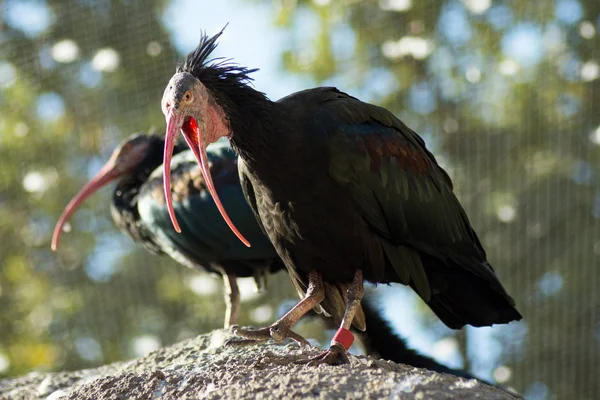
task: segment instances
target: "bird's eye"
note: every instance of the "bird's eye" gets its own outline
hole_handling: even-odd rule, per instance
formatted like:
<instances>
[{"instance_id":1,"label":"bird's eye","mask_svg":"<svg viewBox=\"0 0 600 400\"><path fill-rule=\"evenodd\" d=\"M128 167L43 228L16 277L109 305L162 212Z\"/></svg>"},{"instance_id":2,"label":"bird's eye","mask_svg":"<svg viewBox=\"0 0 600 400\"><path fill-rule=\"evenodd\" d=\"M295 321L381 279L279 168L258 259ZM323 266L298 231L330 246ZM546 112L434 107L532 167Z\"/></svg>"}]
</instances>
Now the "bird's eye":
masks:
<instances>
[{"instance_id":1,"label":"bird's eye","mask_svg":"<svg viewBox=\"0 0 600 400\"><path fill-rule=\"evenodd\" d=\"M184 99L187 101L191 101L192 99L192 95L189 91L184 94Z\"/></svg>"}]
</instances>

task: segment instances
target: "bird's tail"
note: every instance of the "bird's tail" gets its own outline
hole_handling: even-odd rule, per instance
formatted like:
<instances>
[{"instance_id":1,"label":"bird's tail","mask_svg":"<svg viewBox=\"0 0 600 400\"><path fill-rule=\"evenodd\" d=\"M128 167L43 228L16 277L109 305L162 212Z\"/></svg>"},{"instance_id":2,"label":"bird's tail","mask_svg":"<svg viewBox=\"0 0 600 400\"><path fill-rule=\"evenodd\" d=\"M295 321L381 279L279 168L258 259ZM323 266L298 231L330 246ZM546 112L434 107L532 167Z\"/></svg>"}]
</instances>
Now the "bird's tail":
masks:
<instances>
[{"instance_id":1,"label":"bird's tail","mask_svg":"<svg viewBox=\"0 0 600 400\"><path fill-rule=\"evenodd\" d=\"M506 292L497 278L486 280L457 264L450 267L441 264L438 260L421 255L423 262L432 291L432 295L428 305L437 316L449 327L453 329L460 329L467 324L477 327L506 323L522 319L521 314L516 310L514 301Z\"/></svg>"}]
</instances>

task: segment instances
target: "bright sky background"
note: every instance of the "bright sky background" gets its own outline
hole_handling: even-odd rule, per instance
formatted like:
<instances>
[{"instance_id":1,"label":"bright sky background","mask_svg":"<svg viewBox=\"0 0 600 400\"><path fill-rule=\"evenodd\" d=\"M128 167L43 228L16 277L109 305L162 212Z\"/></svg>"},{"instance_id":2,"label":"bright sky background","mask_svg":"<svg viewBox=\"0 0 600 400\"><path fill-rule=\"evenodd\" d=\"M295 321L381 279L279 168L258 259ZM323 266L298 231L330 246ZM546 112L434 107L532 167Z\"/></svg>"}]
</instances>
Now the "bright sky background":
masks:
<instances>
[{"instance_id":1,"label":"bright sky background","mask_svg":"<svg viewBox=\"0 0 600 400\"><path fill-rule=\"evenodd\" d=\"M273 8L259 1L227 0L213 1L207 0L173 0L162 19L173 35L173 41L176 47L182 54L186 54L197 46L201 30L205 30L209 36L218 33L228 22L229 24L219 41L216 55L234 59L236 63L252 68L261 69L253 74L256 88L264 92L274 100L306 87L308 83L303 79L283 72L280 67L280 52L283 47L284 33L273 26L274 16Z\"/></svg>"}]
</instances>

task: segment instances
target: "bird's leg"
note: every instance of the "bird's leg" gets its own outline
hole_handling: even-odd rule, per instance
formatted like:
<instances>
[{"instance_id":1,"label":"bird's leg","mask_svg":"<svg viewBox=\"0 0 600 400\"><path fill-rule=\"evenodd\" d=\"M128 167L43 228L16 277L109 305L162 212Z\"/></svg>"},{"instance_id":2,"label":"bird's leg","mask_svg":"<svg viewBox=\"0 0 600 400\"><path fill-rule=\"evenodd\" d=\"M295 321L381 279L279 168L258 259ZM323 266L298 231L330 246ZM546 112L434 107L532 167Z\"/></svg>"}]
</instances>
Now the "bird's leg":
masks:
<instances>
[{"instance_id":1,"label":"bird's leg","mask_svg":"<svg viewBox=\"0 0 600 400\"><path fill-rule=\"evenodd\" d=\"M339 365L349 363L347 352L351 345L354 339L352 334L349 330L351 326L356 311L360 306L364 293L362 270L358 270L355 274L353 281L347 291L347 302L346 309L340 327L332 340L328 350L315 357L309 359L297 361L297 363L315 366L320 364Z\"/></svg>"},{"instance_id":2,"label":"bird's leg","mask_svg":"<svg viewBox=\"0 0 600 400\"><path fill-rule=\"evenodd\" d=\"M263 267L256 269L254 273L253 272L253 277L255 281L256 287L256 292L260 293L265 291L266 285L267 267Z\"/></svg>"},{"instance_id":3,"label":"bird's leg","mask_svg":"<svg viewBox=\"0 0 600 400\"><path fill-rule=\"evenodd\" d=\"M229 274L223 273L224 289L224 295L226 307L224 326L225 329L227 329L231 326L236 323L239 314L240 304L240 294L237 282L237 278L235 274Z\"/></svg>"},{"instance_id":4,"label":"bird's leg","mask_svg":"<svg viewBox=\"0 0 600 400\"><path fill-rule=\"evenodd\" d=\"M305 314L323 300L324 296L324 289L321 275L314 271L309 272L309 284L304 298L282 317L270 326L259 329L243 329L239 327L233 326L232 331L234 334L243 338L238 340L231 340L226 344L242 345L263 342L271 338L281 344L286 338L290 338L302 346L310 346L306 339L291 330L291 327Z\"/></svg>"}]
</instances>

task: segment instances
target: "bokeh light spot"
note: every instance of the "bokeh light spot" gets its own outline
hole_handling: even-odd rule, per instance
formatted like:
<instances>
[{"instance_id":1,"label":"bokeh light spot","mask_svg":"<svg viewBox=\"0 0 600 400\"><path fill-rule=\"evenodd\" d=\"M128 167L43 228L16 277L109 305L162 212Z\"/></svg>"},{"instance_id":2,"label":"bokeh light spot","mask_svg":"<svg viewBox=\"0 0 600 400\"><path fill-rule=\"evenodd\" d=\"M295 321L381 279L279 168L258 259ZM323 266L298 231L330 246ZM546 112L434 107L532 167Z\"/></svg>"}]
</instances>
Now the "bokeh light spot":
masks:
<instances>
[{"instance_id":1,"label":"bokeh light spot","mask_svg":"<svg viewBox=\"0 0 600 400\"><path fill-rule=\"evenodd\" d=\"M590 135L590 141L595 144L598 145L600 145L600 126L598 126Z\"/></svg>"},{"instance_id":2,"label":"bokeh light spot","mask_svg":"<svg viewBox=\"0 0 600 400\"><path fill-rule=\"evenodd\" d=\"M7 89L14 85L15 81L16 83L17 75L16 68L11 64L7 62L0 61L0 88Z\"/></svg>"},{"instance_id":3,"label":"bokeh light spot","mask_svg":"<svg viewBox=\"0 0 600 400\"><path fill-rule=\"evenodd\" d=\"M438 21L438 28L451 44L461 45L469 41L472 35L471 26L466 12L463 6L459 3L450 2L444 5Z\"/></svg>"},{"instance_id":4,"label":"bokeh light spot","mask_svg":"<svg viewBox=\"0 0 600 400\"><path fill-rule=\"evenodd\" d=\"M265 323L273 317L274 311L272 305L266 304L253 309L250 313L250 318L255 322L260 324Z\"/></svg>"},{"instance_id":5,"label":"bokeh light spot","mask_svg":"<svg viewBox=\"0 0 600 400\"><path fill-rule=\"evenodd\" d=\"M409 10L412 6L412 0L380 0L379 5L382 10L388 11L392 11L401 12Z\"/></svg>"},{"instance_id":6,"label":"bokeh light spot","mask_svg":"<svg viewBox=\"0 0 600 400\"><path fill-rule=\"evenodd\" d=\"M102 352L100 344L94 339L90 337L83 337L75 339L75 348L80 357L85 360L90 361L96 361L102 359Z\"/></svg>"},{"instance_id":7,"label":"bokeh light spot","mask_svg":"<svg viewBox=\"0 0 600 400\"><path fill-rule=\"evenodd\" d=\"M467 80L472 83L476 83L480 81L481 79L481 72L477 67L471 66L466 71L465 75Z\"/></svg>"},{"instance_id":8,"label":"bokeh light spot","mask_svg":"<svg viewBox=\"0 0 600 400\"><path fill-rule=\"evenodd\" d=\"M499 220L506 223L512 222L516 217L517 213L516 214L516 209L511 205L503 205L498 208L496 213Z\"/></svg>"},{"instance_id":9,"label":"bokeh light spot","mask_svg":"<svg viewBox=\"0 0 600 400\"><path fill-rule=\"evenodd\" d=\"M596 30L594 26L591 22L587 21L583 21L579 26L579 31L581 36L586 39L591 39L595 36L596 32Z\"/></svg>"},{"instance_id":10,"label":"bokeh light spot","mask_svg":"<svg viewBox=\"0 0 600 400\"><path fill-rule=\"evenodd\" d=\"M52 185L56 182L58 178L58 173L54 168L44 171L34 170L28 171L25 175L22 182L23 187L28 193L42 194Z\"/></svg>"},{"instance_id":11,"label":"bokeh light spot","mask_svg":"<svg viewBox=\"0 0 600 400\"><path fill-rule=\"evenodd\" d=\"M430 86L427 82L420 82L413 84L409 92L409 104L412 110L420 114L426 115L429 114L435 110L437 106L436 100L433 92Z\"/></svg>"},{"instance_id":12,"label":"bokeh light spot","mask_svg":"<svg viewBox=\"0 0 600 400\"><path fill-rule=\"evenodd\" d=\"M600 77L600 65L595 60L591 60L584 63L581 68L581 76L582 80L587 82L592 81Z\"/></svg>"},{"instance_id":13,"label":"bokeh light spot","mask_svg":"<svg viewBox=\"0 0 600 400\"><path fill-rule=\"evenodd\" d=\"M574 181L581 184L589 183L593 175L593 170L592 166L588 163L582 160L579 160L573 163L571 176Z\"/></svg>"},{"instance_id":14,"label":"bokeh light spot","mask_svg":"<svg viewBox=\"0 0 600 400\"><path fill-rule=\"evenodd\" d=\"M58 62L65 63L69 63L74 61L78 58L79 54L79 48L76 42L70 39L66 39L55 43L52 47L51 52L53 59Z\"/></svg>"},{"instance_id":15,"label":"bokeh light spot","mask_svg":"<svg viewBox=\"0 0 600 400\"><path fill-rule=\"evenodd\" d=\"M159 42L155 41L150 41L152 42L149 42L146 48L146 51L149 56L154 57L160 55L162 51L162 47Z\"/></svg>"},{"instance_id":16,"label":"bokeh light spot","mask_svg":"<svg viewBox=\"0 0 600 400\"><path fill-rule=\"evenodd\" d=\"M15 136L21 138L21 137L25 137L29 133L29 129L28 125L24 122L19 122L15 124L14 130L13 132Z\"/></svg>"},{"instance_id":17,"label":"bokeh light spot","mask_svg":"<svg viewBox=\"0 0 600 400\"><path fill-rule=\"evenodd\" d=\"M463 0L463 2L468 10L476 14L481 14L483 13L491 7L492 1L490 0Z\"/></svg>"},{"instance_id":18,"label":"bokeh light spot","mask_svg":"<svg viewBox=\"0 0 600 400\"><path fill-rule=\"evenodd\" d=\"M539 382L535 382L528 387L524 394L524 398L531 400L545 400L549 398L549 390L547 385L543 383Z\"/></svg>"},{"instance_id":19,"label":"bokeh light spot","mask_svg":"<svg viewBox=\"0 0 600 400\"><path fill-rule=\"evenodd\" d=\"M496 382L501 383L507 382L511 378L512 372L510 368L506 366L500 366L493 371L493 376Z\"/></svg>"},{"instance_id":20,"label":"bokeh light spot","mask_svg":"<svg viewBox=\"0 0 600 400\"><path fill-rule=\"evenodd\" d=\"M218 281L213 277L203 274L197 274L190 279L186 281L186 285L198 296L208 296L212 295L216 293L218 289Z\"/></svg>"},{"instance_id":21,"label":"bokeh light spot","mask_svg":"<svg viewBox=\"0 0 600 400\"><path fill-rule=\"evenodd\" d=\"M46 31L54 21L54 16L45 1L36 0L22 0L18 1L14 0L8 0L3 3L3 8L4 18L8 25L23 32L28 37L33 38L37 37Z\"/></svg>"},{"instance_id":22,"label":"bokeh light spot","mask_svg":"<svg viewBox=\"0 0 600 400\"><path fill-rule=\"evenodd\" d=\"M538 289L543 295L547 296L551 296L557 294L561 290L563 286L564 280L562 276L559 272L553 271L549 271L544 274L537 282Z\"/></svg>"},{"instance_id":23,"label":"bokeh light spot","mask_svg":"<svg viewBox=\"0 0 600 400\"><path fill-rule=\"evenodd\" d=\"M102 80L102 73L92 67L91 63L82 63L80 67L78 77L81 83L90 88L98 87Z\"/></svg>"},{"instance_id":24,"label":"bokeh light spot","mask_svg":"<svg viewBox=\"0 0 600 400\"><path fill-rule=\"evenodd\" d=\"M583 14L583 10L581 5L579 1L575 0L557 0L555 8L555 15L558 20L566 24L573 24L577 22L581 19Z\"/></svg>"},{"instance_id":25,"label":"bokeh light spot","mask_svg":"<svg viewBox=\"0 0 600 400\"><path fill-rule=\"evenodd\" d=\"M257 291L255 282L254 278L241 278L237 280L240 293L240 302L246 302L254 300L260 297L261 293Z\"/></svg>"},{"instance_id":26,"label":"bokeh light spot","mask_svg":"<svg viewBox=\"0 0 600 400\"><path fill-rule=\"evenodd\" d=\"M131 344L133 352L136 357L141 357L147 355L147 354L160 348L161 346L161 341L157 336L153 335L141 335L133 339Z\"/></svg>"},{"instance_id":27,"label":"bokeh light spot","mask_svg":"<svg viewBox=\"0 0 600 400\"><path fill-rule=\"evenodd\" d=\"M0 354L0 373L4 373L4 372L8 371L8 370L10 366L10 361L7 356L1 353Z\"/></svg>"},{"instance_id":28,"label":"bokeh light spot","mask_svg":"<svg viewBox=\"0 0 600 400\"><path fill-rule=\"evenodd\" d=\"M519 70L519 64L515 61L511 59L507 59L502 61L499 65L499 69L500 73L507 76L511 76L516 74Z\"/></svg>"},{"instance_id":29,"label":"bokeh light spot","mask_svg":"<svg viewBox=\"0 0 600 400\"><path fill-rule=\"evenodd\" d=\"M63 98L59 94L52 92L44 93L39 96L36 103L36 112L38 117L44 122L54 122L60 119L64 115L65 111L65 104Z\"/></svg>"},{"instance_id":30,"label":"bokeh light spot","mask_svg":"<svg viewBox=\"0 0 600 400\"><path fill-rule=\"evenodd\" d=\"M505 55L515 60L520 64L527 67L536 65L541 61L544 55L544 48L542 45L542 33L541 29L538 25L531 23L519 23L506 33L501 43L502 50Z\"/></svg>"},{"instance_id":31,"label":"bokeh light spot","mask_svg":"<svg viewBox=\"0 0 600 400\"><path fill-rule=\"evenodd\" d=\"M494 5L488 10L487 15L488 20L494 29L499 30L504 29L511 25L513 21L513 13L510 7L503 5Z\"/></svg>"},{"instance_id":32,"label":"bokeh light spot","mask_svg":"<svg viewBox=\"0 0 600 400\"><path fill-rule=\"evenodd\" d=\"M107 72L111 72L115 71L118 67L120 63L120 56L114 49L110 48L104 48L97 51L92 60L92 67L99 71Z\"/></svg>"}]
</instances>

